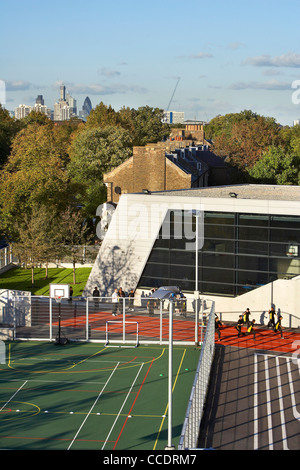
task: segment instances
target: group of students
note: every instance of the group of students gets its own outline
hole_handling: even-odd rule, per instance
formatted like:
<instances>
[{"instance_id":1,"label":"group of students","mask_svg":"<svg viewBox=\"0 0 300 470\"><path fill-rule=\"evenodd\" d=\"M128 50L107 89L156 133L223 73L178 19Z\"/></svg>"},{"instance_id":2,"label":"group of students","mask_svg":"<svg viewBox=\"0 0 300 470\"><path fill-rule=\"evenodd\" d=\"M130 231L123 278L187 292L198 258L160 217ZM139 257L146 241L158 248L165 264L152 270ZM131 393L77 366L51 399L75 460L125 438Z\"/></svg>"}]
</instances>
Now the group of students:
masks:
<instances>
[{"instance_id":1,"label":"group of students","mask_svg":"<svg viewBox=\"0 0 300 470\"><path fill-rule=\"evenodd\" d=\"M255 340L256 335L255 322L254 318L251 322L250 317L251 313L249 308L247 308L242 315L239 315L239 318L235 327L238 333L238 338L242 335L249 335L253 334L253 339ZM282 325L281 326L282 317L280 314L278 317L277 322L275 322L275 312L274 307L270 307L272 308L268 311L269 317L268 327L273 329L275 333L280 333L282 339L283 338ZM219 341L221 338L220 326L223 325L216 314L215 323L215 330L218 336ZM246 332L242 332L242 326L246 326L247 329Z\"/></svg>"},{"instance_id":2,"label":"group of students","mask_svg":"<svg viewBox=\"0 0 300 470\"><path fill-rule=\"evenodd\" d=\"M119 313L121 313L123 308L123 302L120 301L121 298L125 298L126 297L125 293L122 288L121 286L119 289L115 289L112 295L112 302L113 306L112 313L113 316L117 316L119 311ZM133 305L134 303L134 291L132 288L128 295L129 301L129 305L128 307L130 311L134 311Z\"/></svg>"}]
</instances>

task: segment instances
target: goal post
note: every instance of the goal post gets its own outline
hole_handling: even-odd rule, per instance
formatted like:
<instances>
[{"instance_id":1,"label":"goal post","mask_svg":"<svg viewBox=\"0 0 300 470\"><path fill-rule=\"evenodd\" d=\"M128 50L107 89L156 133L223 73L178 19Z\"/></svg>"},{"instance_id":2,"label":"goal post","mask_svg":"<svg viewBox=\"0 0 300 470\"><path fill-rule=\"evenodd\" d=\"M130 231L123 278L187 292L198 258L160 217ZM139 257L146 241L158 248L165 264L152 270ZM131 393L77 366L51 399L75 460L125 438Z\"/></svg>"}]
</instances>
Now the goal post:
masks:
<instances>
[{"instance_id":1,"label":"goal post","mask_svg":"<svg viewBox=\"0 0 300 470\"><path fill-rule=\"evenodd\" d=\"M135 348L139 346L139 326L138 322L134 321L116 321L112 320L110 321L106 321L106 337L105 346L109 347L111 342L116 343L122 343L122 347L131 347ZM116 334L118 337L122 336L122 340L116 338ZM134 339L128 339L129 335L134 337Z\"/></svg>"}]
</instances>

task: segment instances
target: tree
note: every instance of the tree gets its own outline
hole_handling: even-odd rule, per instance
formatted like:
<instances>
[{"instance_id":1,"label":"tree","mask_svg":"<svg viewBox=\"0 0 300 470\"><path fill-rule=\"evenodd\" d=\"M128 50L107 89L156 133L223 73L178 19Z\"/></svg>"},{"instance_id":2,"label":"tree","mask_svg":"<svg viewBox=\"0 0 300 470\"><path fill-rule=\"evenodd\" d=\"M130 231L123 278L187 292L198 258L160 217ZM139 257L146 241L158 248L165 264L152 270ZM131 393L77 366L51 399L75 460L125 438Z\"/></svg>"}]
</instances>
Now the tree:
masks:
<instances>
[{"instance_id":1,"label":"tree","mask_svg":"<svg viewBox=\"0 0 300 470\"><path fill-rule=\"evenodd\" d=\"M86 128L75 137L70 148L70 162L68 166L68 174L71 181L72 191L76 198L77 203L84 206L82 209L86 217L91 218L95 217L97 207L106 200L106 188L103 182L103 174L111 170L129 158L132 154L132 139L129 132L118 126L108 126L104 128Z\"/></svg>"},{"instance_id":2,"label":"tree","mask_svg":"<svg viewBox=\"0 0 300 470\"><path fill-rule=\"evenodd\" d=\"M11 149L11 144L14 137L20 130L22 128L22 124L18 121L10 117L10 116L7 110L3 109L0 104L0 168L5 164L10 153Z\"/></svg>"},{"instance_id":3,"label":"tree","mask_svg":"<svg viewBox=\"0 0 300 470\"><path fill-rule=\"evenodd\" d=\"M168 137L170 133L170 129L169 125L162 122L163 114L163 110L157 108L153 108L148 106L140 107L137 110L123 107L117 112L109 105L109 107L102 102L91 111L86 124L87 128L102 128L114 126L118 126L130 132L132 136L132 146L143 146L149 143L155 143Z\"/></svg>"},{"instance_id":4,"label":"tree","mask_svg":"<svg viewBox=\"0 0 300 470\"><path fill-rule=\"evenodd\" d=\"M23 218L25 214L30 213L35 204L41 204L58 213L66 208L70 202L70 195L67 176L54 133L51 127L35 123L29 125L17 134L12 143L12 150L8 160L0 174L0 217L2 225L15 241L18 234L15 229L16 220Z\"/></svg>"},{"instance_id":5,"label":"tree","mask_svg":"<svg viewBox=\"0 0 300 470\"><path fill-rule=\"evenodd\" d=\"M113 126L117 125L118 121L117 112L110 106L112 105L107 106L101 101L91 112L87 119L86 123L86 127L91 128L99 127L103 128L107 126Z\"/></svg>"},{"instance_id":6,"label":"tree","mask_svg":"<svg viewBox=\"0 0 300 470\"><path fill-rule=\"evenodd\" d=\"M170 132L170 128L168 124L163 124L162 120L163 118L163 110L157 108L153 108L148 106L144 106L132 111L134 128L133 137L133 145L138 146L143 146L149 143L155 143L161 141L169 136Z\"/></svg>"},{"instance_id":7,"label":"tree","mask_svg":"<svg viewBox=\"0 0 300 470\"><path fill-rule=\"evenodd\" d=\"M84 244L88 244L91 239L88 226L81 213L77 210L71 207L68 207L65 212L61 215L59 227L59 235L61 251L62 255L71 256L73 268L73 284L76 284L76 265L82 258L82 254L81 249Z\"/></svg>"},{"instance_id":8,"label":"tree","mask_svg":"<svg viewBox=\"0 0 300 470\"><path fill-rule=\"evenodd\" d=\"M280 141L280 127L273 118L264 117L250 111L246 110L240 113L227 115L214 118L206 128L206 138L213 138L213 146L212 150L219 156L227 157L227 161L234 167L243 172L251 168L272 145L278 145Z\"/></svg>"},{"instance_id":9,"label":"tree","mask_svg":"<svg viewBox=\"0 0 300 470\"><path fill-rule=\"evenodd\" d=\"M290 152L286 152L280 147L276 147L272 146L254 166L249 171L249 175L256 183L284 185L293 184L297 185L300 184L300 157Z\"/></svg>"},{"instance_id":10,"label":"tree","mask_svg":"<svg viewBox=\"0 0 300 470\"><path fill-rule=\"evenodd\" d=\"M39 204L35 204L31 209L30 212L25 213L23 218L18 218L15 222L15 233L17 233L17 237L13 244L13 252L26 267L30 266L32 274L32 285L34 285L34 269L37 265L46 262L46 279L47 277L47 270L49 259L54 259L57 252L58 245L55 241L56 237L54 227L55 227L53 214L50 214L48 208Z\"/></svg>"}]
</instances>

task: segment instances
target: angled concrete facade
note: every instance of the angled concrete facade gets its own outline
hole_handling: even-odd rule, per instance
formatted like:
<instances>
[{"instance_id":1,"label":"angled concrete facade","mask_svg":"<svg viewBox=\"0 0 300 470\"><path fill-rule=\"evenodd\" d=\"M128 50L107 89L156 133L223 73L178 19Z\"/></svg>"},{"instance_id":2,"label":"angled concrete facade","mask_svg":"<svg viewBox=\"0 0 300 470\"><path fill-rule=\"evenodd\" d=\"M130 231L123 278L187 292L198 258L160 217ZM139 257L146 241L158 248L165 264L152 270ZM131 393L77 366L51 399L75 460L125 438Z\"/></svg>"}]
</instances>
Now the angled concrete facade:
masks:
<instances>
[{"instance_id":1,"label":"angled concrete facade","mask_svg":"<svg viewBox=\"0 0 300 470\"><path fill-rule=\"evenodd\" d=\"M145 272L154 251L164 221L169 211L202 211L205 215L217 214L225 219L228 215L259 218L272 218L276 220L294 220L300 223L300 187L286 186L251 185L233 185L228 186L172 191L155 192L151 194L128 194L122 195L100 249L84 292L85 296L91 295L94 287L98 286L102 296L110 296L115 288L122 287L125 292L135 288L137 295L148 292L152 286L147 284L147 279L152 280L151 275L146 276ZM254 284L241 281L237 290L230 295L222 293L223 281L218 281L217 275L222 274L226 284L226 276L236 275L242 268L228 267L226 263L226 250L221 242L214 250L201 247L200 252L206 249L207 256L203 258L203 270L205 274L211 268L212 278L210 287L219 284L220 292L209 291L206 282L200 295L215 301L216 311L223 313L224 317L236 320L238 312L243 312L247 306L258 314L260 319L273 303L278 310L283 312L287 326L300 327L300 316L298 312L300 285L300 230L298 225L294 230L292 224L289 229L279 228L282 241L276 241L275 248L282 251L271 259L275 267L267 273L262 270L265 282L258 281ZM184 271L193 273L195 263L191 250L187 255L181 250L183 268L179 268L178 283L182 274L183 285L188 285L188 280L184 278ZM255 262L261 254L253 252L256 246L268 246L259 237L265 228L253 227L257 232L258 242L249 243L251 254L246 260ZM159 270L163 271L166 262L158 257L152 265L157 271L153 276L160 279ZM218 263L218 269L206 266L210 259ZM187 297L194 297L193 288L186 290ZM155 252L168 256L168 248ZM206 233L204 228L205 244L211 243ZM272 278L272 271L276 268L279 274ZM276 233L276 228L269 227L269 233ZM269 262L268 254L261 259ZM255 275L255 268L248 267L251 272ZM234 238L231 242L233 246L238 241ZM290 254L288 246L296 252ZM174 270L174 264L169 270ZM239 231L244 227L238 226ZM249 226L249 231L254 230Z\"/></svg>"}]
</instances>

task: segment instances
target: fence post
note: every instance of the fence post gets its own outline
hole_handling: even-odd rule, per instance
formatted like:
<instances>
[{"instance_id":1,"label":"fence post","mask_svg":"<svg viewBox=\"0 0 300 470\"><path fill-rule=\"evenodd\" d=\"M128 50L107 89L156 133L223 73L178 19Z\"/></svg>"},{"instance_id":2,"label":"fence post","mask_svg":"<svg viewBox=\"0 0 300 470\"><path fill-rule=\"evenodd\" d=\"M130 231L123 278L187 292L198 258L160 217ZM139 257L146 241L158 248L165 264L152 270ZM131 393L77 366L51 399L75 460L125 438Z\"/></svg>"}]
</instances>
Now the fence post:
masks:
<instances>
[{"instance_id":1,"label":"fence post","mask_svg":"<svg viewBox=\"0 0 300 470\"><path fill-rule=\"evenodd\" d=\"M126 338L125 333L125 298L122 298L122 306L123 322L123 343L125 343L125 336Z\"/></svg>"},{"instance_id":2,"label":"fence post","mask_svg":"<svg viewBox=\"0 0 300 470\"><path fill-rule=\"evenodd\" d=\"M87 296L86 301L86 341L90 340L89 339L89 299Z\"/></svg>"},{"instance_id":3,"label":"fence post","mask_svg":"<svg viewBox=\"0 0 300 470\"><path fill-rule=\"evenodd\" d=\"M51 342L52 340L52 325L53 321L52 306L52 299L53 298L49 297L49 337Z\"/></svg>"},{"instance_id":4,"label":"fence post","mask_svg":"<svg viewBox=\"0 0 300 470\"><path fill-rule=\"evenodd\" d=\"M163 306L163 302L164 301L160 300L160 344L162 344L162 322Z\"/></svg>"}]
</instances>

